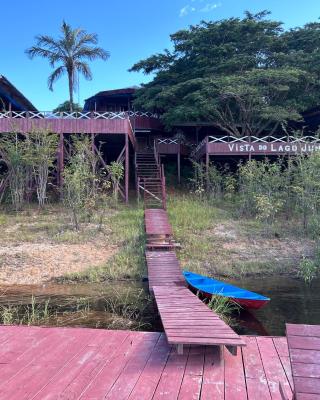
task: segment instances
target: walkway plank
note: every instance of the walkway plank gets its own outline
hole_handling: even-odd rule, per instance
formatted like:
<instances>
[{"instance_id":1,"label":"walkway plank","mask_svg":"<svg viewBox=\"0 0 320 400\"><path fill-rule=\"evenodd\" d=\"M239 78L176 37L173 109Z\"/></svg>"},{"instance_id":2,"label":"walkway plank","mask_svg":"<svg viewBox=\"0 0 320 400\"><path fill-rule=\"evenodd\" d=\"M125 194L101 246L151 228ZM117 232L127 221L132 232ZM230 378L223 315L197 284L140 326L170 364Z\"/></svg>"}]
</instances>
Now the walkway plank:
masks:
<instances>
[{"instance_id":1,"label":"walkway plank","mask_svg":"<svg viewBox=\"0 0 320 400\"><path fill-rule=\"evenodd\" d=\"M145 209L145 228L147 236L154 235L159 236L157 235L172 236L173 232L172 233L172 228L169 221L167 212L162 209Z\"/></svg>"},{"instance_id":2,"label":"walkway plank","mask_svg":"<svg viewBox=\"0 0 320 400\"><path fill-rule=\"evenodd\" d=\"M245 342L226 324L195 295L186 288L155 286L153 289L159 312L169 344L182 345L184 344L207 345L245 346ZM209 325L211 324L210 329L203 329L203 325L198 325L198 321L204 322ZM180 304L180 308L172 308L171 301L174 301L176 305ZM190 305L189 309L184 309L185 301Z\"/></svg>"},{"instance_id":3,"label":"walkway plank","mask_svg":"<svg viewBox=\"0 0 320 400\"><path fill-rule=\"evenodd\" d=\"M146 251L146 259L148 271L149 287L150 292L152 292L154 286L185 286L185 281L182 275L178 259L177 258L175 252L171 251Z\"/></svg>"},{"instance_id":4,"label":"walkway plank","mask_svg":"<svg viewBox=\"0 0 320 400\"><path fill-rule=\"evenodd\" d=\"M317 398L320 398L320 325L306 325L286 324L287 337L291 364L294 385L295 397L297 400Z\"/></svg>"}]
</instances>

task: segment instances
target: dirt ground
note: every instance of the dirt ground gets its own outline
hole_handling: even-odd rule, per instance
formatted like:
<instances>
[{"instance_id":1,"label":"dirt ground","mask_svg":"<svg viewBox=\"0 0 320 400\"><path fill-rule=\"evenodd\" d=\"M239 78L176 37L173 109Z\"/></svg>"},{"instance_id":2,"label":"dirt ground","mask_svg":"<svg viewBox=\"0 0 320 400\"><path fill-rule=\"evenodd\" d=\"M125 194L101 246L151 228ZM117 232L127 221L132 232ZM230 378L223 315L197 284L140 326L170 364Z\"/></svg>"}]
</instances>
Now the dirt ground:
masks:
<instances>
[{"instance_id":1,"label":"dirt ground","mask_svg":"<svg viewBox=\"0 0 320 400\"><path fill-rule=\"evenodd\" d=\"M116 247L93 243L79 244L61 244L39 243L23 243L13 246L0 246L0 284L37 284L69 273L78 272L88 268L103 265L115 253Z\"/></svg>"},{"instance_id":2,"label":"dirt ground","mask_svg":"<svg viewBox=\"0 0 320 400\"><path fill-rule=\"evenodd\" d=\"M80 231L75 231L68 221L68 217L63 210L57 207L40 212L35 209L15 214L1 212L0 217L0 285L17 284L38 284L71 273L80 272L91 267L98 267L104 265L115 254L117 246L108 239L109 226L105 226L102 233L95 224L82 224Z\"/></svg>"}]
</instances>

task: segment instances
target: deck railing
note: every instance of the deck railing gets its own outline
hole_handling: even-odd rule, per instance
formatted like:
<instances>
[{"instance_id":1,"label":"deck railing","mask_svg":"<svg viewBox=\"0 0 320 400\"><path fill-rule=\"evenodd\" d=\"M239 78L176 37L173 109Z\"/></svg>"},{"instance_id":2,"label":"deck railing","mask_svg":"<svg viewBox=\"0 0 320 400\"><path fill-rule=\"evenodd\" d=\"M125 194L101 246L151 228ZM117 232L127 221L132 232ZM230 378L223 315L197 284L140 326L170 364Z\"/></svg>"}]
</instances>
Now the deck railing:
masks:
<instances>
[{"instance_id":1,"label":"deck railing","mask_svg":"<svg viewBox=\"0 0 320 400\"><path fill-rule=\"evenodd\" d=\"M311 152L315 150L320 150L320 136L302 136L298 137L291 135L278 137L274 136L266 136L262 137L250 136L237 137L229 135L220 137L210 136L205 137L191 153L191 158L198 160L206 153L214 154L239 153L243 152L261 154L279 154L288 153Z\"/></svg>"},{"instance_id":2,"label":"deck railing","mask_svg":"<svg viewBox=\"0 0 320 400\"><path fill-rule=\"evenodd\" d=\"M44 111L2 111L0 114L0 118L9 119L13 118L14 119L75 119L106 119L110 120L115 119L126 119L134 117L139 117L158 118L158 115L153 113L138 111L125 111L121 112L103 111L77 112L79 111L70 112L62 111L64 112Z\"/></svg>"}]
</instances>

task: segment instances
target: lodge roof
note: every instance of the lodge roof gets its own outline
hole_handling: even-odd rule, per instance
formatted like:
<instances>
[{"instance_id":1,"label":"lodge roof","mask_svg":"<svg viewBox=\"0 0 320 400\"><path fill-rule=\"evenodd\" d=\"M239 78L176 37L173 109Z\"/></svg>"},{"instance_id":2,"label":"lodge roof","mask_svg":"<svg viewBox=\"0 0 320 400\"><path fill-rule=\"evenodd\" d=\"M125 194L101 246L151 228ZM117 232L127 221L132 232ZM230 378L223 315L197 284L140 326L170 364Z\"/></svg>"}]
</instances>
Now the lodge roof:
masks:
<instances>
[{"instance_id":1,"label":"lodge roof","mask_svg":"<svg viewBox=\"0 0 320 400\"><path fill-rule=\"evenodd\" d=\"M38 111L33 104L3 75L0 75L0 97L6 106L11 104L12 110L19 111ZM2 102L0 102L0 108L4 107L3 106Z\"/></svg>"},{"instance_id":2,"label":"lodge roof","mask_svg":"<svg viewBox=\"0 0 320 400\"><path fill-rule=\"evenodd\" d=\"M103 97L127 95L133 95L139 87L137 86L132 86L134 87L130 87L117 89L108 90L99 92L96 94L86 99L85 101L88 101L95 98L99 97Z\"/></svg>"}]
</instances>

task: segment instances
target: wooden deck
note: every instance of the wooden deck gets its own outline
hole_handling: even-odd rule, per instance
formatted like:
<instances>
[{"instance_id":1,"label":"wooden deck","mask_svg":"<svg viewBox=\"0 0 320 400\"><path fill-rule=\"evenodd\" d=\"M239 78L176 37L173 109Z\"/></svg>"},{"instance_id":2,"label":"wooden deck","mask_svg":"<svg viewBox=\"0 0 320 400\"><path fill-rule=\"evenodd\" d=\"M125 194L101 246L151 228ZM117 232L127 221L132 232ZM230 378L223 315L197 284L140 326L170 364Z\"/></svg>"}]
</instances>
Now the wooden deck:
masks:
<instances>
[{"instance_id":1,"label":"wooden deck","mask_svg":"<svg viewBox=\"0 0 320 400\"><path fill-rule=\"evenodd\" d=\"M13 327L0 326L1 355L0 376L0 400L49 400L53 399L76 400L100 400L104 399L121 400L160 400L187 400L191 399L206 400L279 400L279 381L290 396L292 383L286 338L256 337L242 337L247 345L239 351L237 356L232 356L225 349L221 355L218 348L202 346L189 346L183 355L177 355L175 347L168 344L163 334L155 333L68 328Z\"/></svg>"},{"instance_id":2,"label":"wooden deck","mask_svg":"<svg viewBox=\"0 0 320 400\"><path fill-rule=\"evenodd\" d=\"M178 259L177 258L175 252L171 251L146 251L146 258L148 273L149 285L149 289L151 293L153 290L153 286L185 286L185 281L182 275Z\"/></svg>"},{"instance_id":3,"label":"wooden deck","mask_svg":"<svg viewBox=\"0 0 320 400\"><path fill-rule=\"evenodd\" d=\"M184 287L166 286L154 286L153 291L166 335L169 344L173 344L182 346L188 344L225 346L234 354L237 346L245 346L244 340L237 334L196 296L188 289Z\"/></svg>"},{"instance_id":4,"label":"wooden deck","mask_svg":"<svg viewBox=\"0 0 320 400\"><path fill-rule=\"evenodd\" d=\"M287 336L295 391L295 400L313 400L320 399L320 325L306 325L286 324L287 332Z\"/></svg>"},{"instance_id":5,"label":"wooden deck","mask_svg":"<svg viewBox=\"0 0 320 400\"><path fill-rule=\"evenodd\" d=\"M160 235L167 236L173 236L172 228L169 222L167 212L162 209L145 209L145 228L147 236L162 236Z\"/></svg>"}]
</instances>

